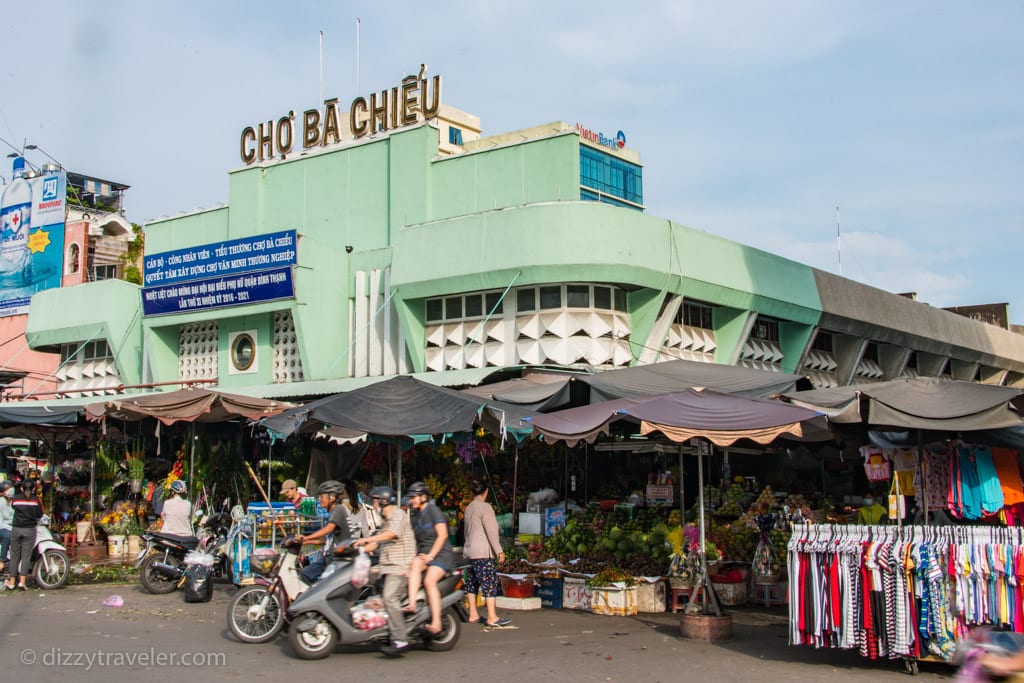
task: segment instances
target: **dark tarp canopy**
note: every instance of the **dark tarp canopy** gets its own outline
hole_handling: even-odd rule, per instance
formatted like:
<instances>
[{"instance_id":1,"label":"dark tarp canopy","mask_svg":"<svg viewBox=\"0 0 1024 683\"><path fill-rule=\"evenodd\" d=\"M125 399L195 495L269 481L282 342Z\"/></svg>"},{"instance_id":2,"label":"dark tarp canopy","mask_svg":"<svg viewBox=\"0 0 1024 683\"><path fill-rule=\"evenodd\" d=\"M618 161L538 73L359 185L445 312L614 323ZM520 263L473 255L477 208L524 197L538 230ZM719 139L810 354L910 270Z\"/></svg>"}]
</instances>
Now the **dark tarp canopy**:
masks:
<instances>
[{"instance_id":1,"label":"dark tarp canopy","mask_svg":"<svg viewBox=\"0 0 1024 683\"><path fill-rule=\"evenodd\" d=\"M11 406L9 407L0 407L0 424L69 425L77 424L79 416L84 412L82 406L56 408L47 406Z\"/></svg>"},{"instance_id":2,"label":"dark tarp canopy","mask_svg":"<svg viewBox=\"0 0 1024 683\"><path fill-rule=\"evenodd\" d=\"M290 434L306 423L313 422L317 428L327 425L380 436L405 436L442 434L469 431L482 419L491 423L484 425L493 430L504 428L515 430L520 428L520 418L531 415L531 411L520 407L468 395L461 392L427 383L406 375L401 375L387 380L315 401L285 413L277 418L263 421L263 425L281 434ZM486 416L480 413L486 407Z\"/></svg>"},{"instance_id":3,"label":"dark tarp canopy","mask_svg":"<svg viewBox=\"0 0 1024 683\"><path fill-rule=\"evenodd\" d=\"M528 373L522 377L464 389L463 393L483 398L522 406L537 411L553 409L567 404L570 399L569 381L573 375L562 373Z\"/></svg>"},{"instance_id":4,"label":"dark tarp canopy","mask_svg":"<svg viewBox=\"0 0 1024 683\"><path fill-rule=\"evenodd\" d=\"M627 397L660 395L692 388L706 388L729 394L765 397L810 386L809 381L801 375L772 372L734 366L685 360L669 361L608 371L599 374L578 376L573 380L588 383L591 389L591 403Z\"/></svg>"},{"instance_id":5,"label":"dark tarp canopy","mask_svg":"<svg viewBox=\"0 0 1024 683\"><path fill-rule=\"evenodd\" d=\"M831 422L838 424L865 424L875 428L914 429L952 432L998 429L1021 425L1021 416L1010 403L1023 393L1015 388L933 378L912 378L870 384L785 393L783 397L794 404L825 412Z\"/></svg>"},{"instance_id":6,"label":"dark tarp canopy","mask_svg":"<svg viewBox=\"0 0 1024 683\"><path fill-rule=\"evenodd\" d=\"M242 417L253 420L274 415L292 407L292 403L231 394L200 388L187 388L172 392L148 394L135 397L121 397L87 405L85 409L87 418L94 421L109 417L125 421L137 421L151 416L168 426L177 422L219 422Z\"/></svg>"}]
</instances>

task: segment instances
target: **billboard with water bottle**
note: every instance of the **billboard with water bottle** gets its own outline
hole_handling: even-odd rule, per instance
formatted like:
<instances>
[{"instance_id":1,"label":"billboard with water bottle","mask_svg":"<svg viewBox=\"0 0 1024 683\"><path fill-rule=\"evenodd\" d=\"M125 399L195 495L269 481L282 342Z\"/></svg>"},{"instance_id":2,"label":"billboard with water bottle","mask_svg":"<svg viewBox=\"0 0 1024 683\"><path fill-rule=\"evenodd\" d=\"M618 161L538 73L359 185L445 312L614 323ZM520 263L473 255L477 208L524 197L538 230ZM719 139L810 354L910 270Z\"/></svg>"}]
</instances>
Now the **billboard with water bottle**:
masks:
<instances>
[{"instance_id":1,"label":"billboard with water bottle","mask_svg":"<svg viewBox=\"0 0 1024 683\"><path fill-rule=\"evenodd\" d=\"M32 294L62 285L66 207L67 175L65 171L52 171L39 176L26 172L24 158L15 157L11 181L4 186L0 198L0 317L27 313Z\"/></svg>"}]
</instances>

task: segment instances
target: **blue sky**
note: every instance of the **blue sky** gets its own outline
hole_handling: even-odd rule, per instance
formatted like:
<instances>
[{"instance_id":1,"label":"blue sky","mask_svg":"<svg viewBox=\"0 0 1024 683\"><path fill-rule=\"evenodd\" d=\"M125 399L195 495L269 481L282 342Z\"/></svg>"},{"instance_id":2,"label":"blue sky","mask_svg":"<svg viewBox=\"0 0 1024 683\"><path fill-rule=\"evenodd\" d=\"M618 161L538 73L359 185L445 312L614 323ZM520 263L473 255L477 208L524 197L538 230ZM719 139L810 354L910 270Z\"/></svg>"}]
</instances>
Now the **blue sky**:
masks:
<instances>
[{"instance_id":1,"label":"blue sky","mask_svg":"<svg viewBox=\"0 0 1024 683\"><path fill-rule=\"evenodd\" d=\"M324 31L324 95L347 101L394 85L426 61L430 73L444 76L444 102L480 116L486 135L562 120L614 135L620 128L643 159L647 212L838 273L836 206L840 207L843 275L890 291L913 292L935 307L1009 301L1011 322L1024 324L1024 290L1012 279L1020 266L1024 215L1024 3L1014 0L967 2L689 1L553 3L531 0L422 3L270 2L70 2L10 3L0 35L6 59L0 71L0 137L16 145L36 143L71 169L132 185L126 200L128 218L136 222L228 201L228 170L239 167L238 138L244 126L317 106L321 89L319 31ZM358 92L356 88L356 17L360 18ZM29 161L47 161L37 152L28 152Z\"/></svg>"}]
</instances>

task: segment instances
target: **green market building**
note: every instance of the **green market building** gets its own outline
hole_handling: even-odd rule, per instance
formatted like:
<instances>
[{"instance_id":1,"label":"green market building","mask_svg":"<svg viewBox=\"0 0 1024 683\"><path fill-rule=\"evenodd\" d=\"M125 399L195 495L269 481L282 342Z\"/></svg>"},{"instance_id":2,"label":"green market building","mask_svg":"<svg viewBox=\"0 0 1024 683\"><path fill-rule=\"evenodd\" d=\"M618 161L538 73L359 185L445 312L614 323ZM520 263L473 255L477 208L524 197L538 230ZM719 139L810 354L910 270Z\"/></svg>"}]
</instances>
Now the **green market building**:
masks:
<instances>
[{"instance_id":1,"label":"green market building","mask_svg":"<svg viewBox=\"0 0 1024 683\"><path fill-rule=\"evenodd\" d=\"M818 388L914 376L935 376L1024 387L1024 336L645 213L640 156L625 145L625 135L607 136L577 124L554 123L482 138L479 119L442 104L440 78L421 75L352 103L347 112L331 99L323 107L244 129L240 141L243 166L229 172L229 204L156 220L146 224L146 287L111 279L41 292L32 299L25 337L33 349L61 353L60 389L71 397L115 393L119 387L207 381L233 392L288 399L333 393L396 374L412 373L452 386L478 384L502 370L541 367L610 369L679 358L807 375Z\"/></svg>"}]
</instances>

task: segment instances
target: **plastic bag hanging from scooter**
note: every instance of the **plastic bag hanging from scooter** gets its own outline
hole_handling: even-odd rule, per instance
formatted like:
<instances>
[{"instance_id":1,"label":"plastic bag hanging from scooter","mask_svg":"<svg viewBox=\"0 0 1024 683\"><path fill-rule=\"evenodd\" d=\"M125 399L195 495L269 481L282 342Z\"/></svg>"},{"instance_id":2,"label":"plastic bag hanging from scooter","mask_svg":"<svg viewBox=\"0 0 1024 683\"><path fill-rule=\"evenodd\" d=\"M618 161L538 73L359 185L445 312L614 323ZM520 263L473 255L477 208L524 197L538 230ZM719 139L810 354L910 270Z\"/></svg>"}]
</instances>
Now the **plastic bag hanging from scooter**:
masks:
<instances>
[{"instance_id":1,"label":"plastic bag hanging from scooter","mask_svg":"<svg viewBox=\"0 0 1024 683\"><path fill-rule=\"evenodd\" d=\"M371 560L369 556L361 546L358 555L354 560L351 581L353 587L360 588L366 585L368 581L371 564Z\"/></svg>"}]
</instances>

